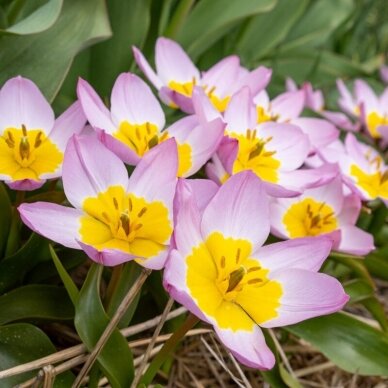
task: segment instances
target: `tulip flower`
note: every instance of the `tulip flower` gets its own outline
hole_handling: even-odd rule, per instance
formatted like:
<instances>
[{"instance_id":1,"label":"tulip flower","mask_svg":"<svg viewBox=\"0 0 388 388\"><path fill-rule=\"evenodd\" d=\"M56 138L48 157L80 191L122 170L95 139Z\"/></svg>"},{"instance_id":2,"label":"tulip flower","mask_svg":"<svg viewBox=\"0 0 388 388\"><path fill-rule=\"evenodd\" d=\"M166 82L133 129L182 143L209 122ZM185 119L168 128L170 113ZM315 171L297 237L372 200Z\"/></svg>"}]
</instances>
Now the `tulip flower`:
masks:
<instances>
[{"instance_id":1,"label":"tulip flower","mask_svg":"<svg viewBox=\"0 0 388 388\"><path fill-rule=\"evenodd\" d=\"M269 82L272 74L271 70L262 66L251 72L240 66L240 59L236 56L230 56L222 60L202 74L197 68L179 44L167 38L159 37L156 43L155 56L156 74L143 55L137 48L133 46L133 51L136 62L145 75L158 91L161 98L164 102L172 107L179 107L187 113L193 113L193 107L191 97L195 86L202 87L217 110L224 112L233 94L244 86L249 86L254 94L265 88Z\"/></svg>"},{"instance_id":2,"label":"tulip flower","mask_svg":"<svg viewBox=\"0 0 388 388\"><path fill-rule=\"evenodd\" d=\"M327 164L320 169L308 170L297 170L304 162L310 151L310 143L309 139L298 126L286 123L266 122L260 124L256 123L254 110L249 89L244 88L234 95L224 115L224 119L227 124L225 131L227 136L220 145L216 156L207 168L208 175L220 183L224 182L229 176L244 170L251 170L264 181L267 192L274 196L294 196L300 194L305 188L314 186L332 180L337 173L337 168Z\"/></svg>"},{"instance_id":3,"label":"tulip flower","mask_svg":"<svg viewBox=\"0 0 388 388\"><path fill-rule=\"evenodd\" d=\"M373 148L365 144L358 141L353 134L348 134L345 140L345 144L346 154L340 156L340 166L345 182L364 200L372 200L380 198L387 204L388 202L388 167L385 163L383 157Z\"/></svg>"},{"instance_id":4,"label":"tulip flower","mask_svg":"<svg viewBox=\"0 0 388 388\"><path fill-rule=\"evenodd\" d=\"M125 162L135 166L147 152L158 144L173 136L177 142L179 163L178 176L186 177L198 171L214 153L222 139L225 125L220 118L209 119L203 114L190 115L176 122L168 128L163 130L165 122L164 114L158 101L148 86L136 75L128 73L123 73L117 79L112 91L110 112L104 105L102 101L88 83L81 79L78 84L78 96L88 120L96 130L100 139L105 145ZM199 93L194 92L193 97L194 103L199 108L206 96Z\"/></svg>"},{"instance_id":5,"label":"tulip flower","mask_svg":"<svg viewBox=\"0 0 388 388\"><path fill-rule=\"evenodd\" d=\"M240 362L250 367L268 370L274 366L275 358L265 341L261 327L270 328L293 324L311 318L340 310L349 299L337 279L317 272L330 251L332 242L326 237L304 238L262 246L269 233L269 211L268 200L262 182L249 170L232 176L210 199L204 209L200 210L190 185L183 180L178 183L176 199L177 209L174 233L176 247L170 251L164 274L164 284L171 296L198 317L213 326L218 337Z\"/></svg>"},{"instance_id":6,"label":"tulip flower","mask_svg":"<svg viewBox=\"0 0 388 388\"><path fill-rule=\"evenodd\" d=\"M47 180L60 177L65 148L68 140L74 133L79 133L84 127L86 120L79 103L76 102L55 120L54 113L50 105L38 88L33 82L25 78L19 76L6 81L0 92L0 178L11 188L17 190L33 190L42 186Z\"/></svg>"},{"instance_id":7,"label":"tulip flower","mask_svg":"<svg viewBox=\"0 0 388 388\"><path fill-rule=\"evenodd\" d=\"M373 138L378 139L382 137L388 140L388 88L386 88L380 96L377 96L371 88L365 81L359 79L354 82L354 95L352 95L345 85L342 80L338 80L337 84L340 94L339 104L345 112L354 117L359 118L366 128L369 134Z\"/></svg>"},{"instance_id":8,"label":"tulip flower","mask_svg":"<svg viewBox=\"0 0 388 388\"><path fill-rule=\"evenodd\" d=\"M281 238L291 239L312 236L331 235L335 241L333 248L339 251L359 255L363 255L367 254L374 249L373 240L373 236L366 232L355 226L357 220L361 209L361 200L356 194L345 196L343 192L343 184L340 177L338 177L330 183L316 188L306 190L301 196L293 198L277 198L272 201L270 209L271 229L272 233Z\"/></svg>"},{"instance_id":9,"label":"tulip flower","mask_svg":"<svg viewBox=\"0 0 388 388\"><path fill-rule=\"evenodd\" d=\"M93 136L74 137L70 140L66 150L63 168L63 180L64 190L68 200L75 208L42 202L20 205L19 210L22 220L34 231L69 248L83 249L91 259L103 265L112 266L134 259L147 268L156 269L162 268L166 259L173 227L173 200L176 184L177 156L175 140L171 139L152 149L140 162L129 179L125 166L119 158L106 148Z\"/></svg>"},{"instance_id":10,"label":"tulip flower","mask_svg":"<svg viewBox=\"0 0 388 388\"><path fill-rule=\"evenodd\" d=\"M269 97L266 91L264 90L257 94L253 100L256 107L257 119L258 123L272 122L293 124L299 127L309 138L311 145L311 152L316 152L316 150L329 144L338 138L339 132L333 124L326 120L318 118L306 117L300 117L305 104L310 103L316 103L312 99L317 98L311 95L312 91L310 84L310 89L305 89L289 91L279 95L274 100L270 101ZM318 96L319 99L323 96Z\"/></svg>"}]
</instances>

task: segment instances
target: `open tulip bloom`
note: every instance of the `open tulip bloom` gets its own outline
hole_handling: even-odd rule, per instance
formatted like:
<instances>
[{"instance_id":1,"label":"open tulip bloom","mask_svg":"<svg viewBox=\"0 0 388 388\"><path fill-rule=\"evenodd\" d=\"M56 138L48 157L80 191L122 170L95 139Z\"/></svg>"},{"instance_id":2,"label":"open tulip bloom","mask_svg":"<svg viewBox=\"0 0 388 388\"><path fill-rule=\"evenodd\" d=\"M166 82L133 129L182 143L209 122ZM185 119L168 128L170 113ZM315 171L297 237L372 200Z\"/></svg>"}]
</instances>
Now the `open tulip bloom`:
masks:
<instances>
[{"instance_id":1,"label":"open tulip bloom","mask_svg":"<svg viewBox=\"0 0 388 388\"><path fill-rule=\"evenodd\" d=\"M383 138L388 141L388 88L385 89L381 96L377 96L371 88L365 81L359 79L354 82L354 95L351 94L342 80L338 80L337 84L340 95L338 103L345 112L354 117L359 118L371 137L376 139Z\"/></svg>"},{"instance_id":2,"label":"open tulip bloom","mask_svg":"<svg viewBox=\"0 0 388 388\"><path fill-rule=\"evenodd\" d=\"M351 189L360 195L363 200L373 200L377 198L381 198L388 205L388 167L385 163L383 157L373 148L363 143L359 142L353 134L348 134L345 140L345 144L346 154L340 156L339 162L344 179Z\"/></svg>"},{"instance_id":3,"label":"open tulip bloom","mask_svg":"<svg viewBox=\"0 0 388 388\"><path fill-rule=\"evenodd\" d=\"M251 171L245 171L231 177L213 196L203 210L199 208L191 186L182 179L178 184L176 198L176 214L174 234L175 247L171 250L164 273L164 283L171 296L189 309L193 314L212 325L220 339L239 361L248 366L263 369L271 369L276 361L266 343L260 327L270 328L293 324L311 318L340 310L349 299L337 279L317 272L331 249L332 241L326 237L304 238L262 246L269 234L269 210L268 199L261 181Z\"/></svg>"},{"instance_id":4,"label":"open tulip bloom","mask_svg":"<svg viewBox=\"0 0 388 388\"><path fill-rule=\"evenodd\" d=\"M252 103L250 92L248 88L244 88L234 95L224 115L224 119L227 124L225 131L227 136L221 144L213 161L207 166L208 175L222 184L229 176L244 170L250 170L263 180L268 194L275 196L286 197L298 195L306 188L325 183L334 178L337 173L336 169L331 165L325 165L317 169L297 169L302 166L310 151L310 142L308 137L298 126L286 123L268 122L257 124L254 107Z\"/></svg>"},{"instance_id":5,"label":"open tulip bloom","mask_svg":"<svg viewBox=\"0 0 388 388\"><path fill-rule=\"evenodd\" d=\"M176 186L177 156L176 145L173 139L168 140L154 148L140 161L129 179L127 171L121 160L104 146L93 136L71 138L65 153L63 168L63 180L64 190L68 200L75 208L42 202L20 205L19 210L22 220L32 229L38 233L69 248L83 249L91 259L104 265L112 266L134 259L147 268L156 269L162 268L166 259L173 227L173 200Z\"/></svg>"},{"instance_id":6,"label":"open tulip bloom","mask_svg":"<svg viewBox=\"0 0 388 388\"><path fill-rule=\"evenodd\" d=\"M64 152L68 139L75 133L79 133L84 127L86 120L80 105L77 101L55 120L54 113L50 105L35 84L28 79L18 76L7 81L3 86L0 92L0 180L5 181L10 188L17 190L33 190L42 186L49 179L61 177Z\"/></svg>"},{"instance_id":7,"label":"open tulip bloom","mask_svg":"<svg viewBox=\"0 0 388 388\"><path fill-rule=\"evenodd\" d=\"M89 122L96 130L100 139L105 145L125 162L135 166L149 150L169 138L174 137L177 143L179 164L178 176L186 177L198 171L214 153L222 139L225 125L221 118L216 117L212 121L202 114L190 115L176 122L168 128L163 130L165 123L164 114L158 101L147 84L134 74L124 73L117 78L112 91L110 112L104 105L102 101L88 83L80 78L78 85L78 96ZM193 98L195 105L199 107L207 97L199 93L193 92Z\"/></svg>"},{"instance_id":8,"label":"open tulip bloom","mask_svg":"<svg viewBox=\"0 0 388 388\"><path fill-rule=\"evenodd\" d=\"M207 71L202 73L197 68L179 44L169 39L161 37L156 41L155 56L156 74L139 50L135 46L133 50L136 62L149 80L159 92L161 99L167 104L173 107L180 107L184 112L193 113L192 93L195 86L202 87L217 110L223 112L226 108L233 94L244 86L249 86L254 94L265 88L271 79L272 71L262 66L251 72L240 66L240 59L236 56L230 56L220 61Z\"/></svg>"},{"instance_id":9,"label":"open tulip bloom","mask_svg":"<svg viewBox=\"0 0 388 388\"><path fill-rule=\"evenodd\" d=\"M316 188L307 190L300 196L295 198L273 199L270 209L271 229L272 233L281 238L291 239L311 236L330 235L334 241L334 249L352 254L361 255L367 254L374 249L373 240L373 236L366 232L355 226L357 220L361 209L361 202L359 196L353 195L344 196L343 191L343 184L339 175L336 179L329 183Z\"/></svg>"},{"instance_id":10,"label":"open tulip bloom","mask_svg":"<svg viewBox=\"0 0 388 388\"><path fill-rule=\"evenodd\" d=\"M273 122L282 123L288 123L298 126L309 138L311 145L311 152L315 152L318 149L329 144L338 138L339 132L333 124L326 120L320 118L304 117L300 117L306 102L306 98L310 95L303 89L301 90L290 91L279 95L274 100L270 101L269 97L266 91L264 90L257 94L253 100L256 107L257 119L257 123Z\"/></svg>"}]
</instances>

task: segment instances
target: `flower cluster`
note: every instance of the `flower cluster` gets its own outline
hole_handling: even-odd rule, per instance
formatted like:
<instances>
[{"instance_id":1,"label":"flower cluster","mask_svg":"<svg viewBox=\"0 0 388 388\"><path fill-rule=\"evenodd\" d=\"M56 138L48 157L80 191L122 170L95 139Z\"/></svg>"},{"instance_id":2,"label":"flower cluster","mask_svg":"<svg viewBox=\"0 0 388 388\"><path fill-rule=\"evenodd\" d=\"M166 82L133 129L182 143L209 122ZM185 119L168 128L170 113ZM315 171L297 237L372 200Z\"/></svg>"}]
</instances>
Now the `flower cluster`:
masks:
<instances>
[{"instance_id":1,"label":"flower cluster","mask_svg":"<svg viewBox=\"0 0 388 388\"><path fill-rule=\"evenodd\" d=\"M109 267L132 260L149 269L164 269L164 285L169 294L199 318L213 326L219 338L238 360L251 367L269 370L276 362L260 328L279 327L340 310L349 299L340 283L333 277L318 271L332 250L363 256L374 249L373 237L356 225L364 201L379 199L388 202L388 171L383 158L372 144L382 144L388 140L388 87L379 98L363 81L356 81L354 97L339 80L341 113L324 110L323 94L305 83L300 90L292 80L287 81L287 91L270 100L266 89L273 71L262 66L250 71L242 67L237 56L227 57L202 73L178 44L165 38L158 38L155 52L156 72L137 48L133 48L136 62L158 92L161 100L170 107L183 110L187 115L167 125L164 111L149 86L134 73L120 74L113 86L109 109L87 81L79 79L77 90L78 100L55 121L51 107L31 81L18 77L7 82L0 91L0 178L15 190L32 190L42 186L46 180L61 177L65 194L70 206L43 202L20 204L19 209L22 220L34 231L69 248L81 249L94 261ZM348 133L343 143L339 128L360 133ZM266 244L270 232L279 242ZM317 112L314 118L305 114L307 109Z\"/></svg>"}]
</instances>

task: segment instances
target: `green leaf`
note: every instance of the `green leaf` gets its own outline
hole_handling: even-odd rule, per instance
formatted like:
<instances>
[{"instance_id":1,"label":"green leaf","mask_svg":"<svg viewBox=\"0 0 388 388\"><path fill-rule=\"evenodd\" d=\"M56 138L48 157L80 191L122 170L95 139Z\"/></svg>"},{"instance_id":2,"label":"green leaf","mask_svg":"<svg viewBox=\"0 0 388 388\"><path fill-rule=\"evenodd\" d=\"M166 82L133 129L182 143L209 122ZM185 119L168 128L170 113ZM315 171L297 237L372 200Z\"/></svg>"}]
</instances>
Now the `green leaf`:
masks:
<instances>
[{"instance_id":1,"label":"green leaf","mask_svg":"<svg viewBox=\"0 0 388 388\"><path fill-rule=\"evenodd\" d=\"M50 285L28 285L16 289L0 297L0 326L14 321L23 320L68 320L74 318L74 308L64 288Z\"/></svg>"},{"instance_id":2,"label":"green leaf","mask_svg":"<svg viewBox=\"0 0 388 388\"><path fill-rule=\"evenodd\" d=\"M310 46L310 47L319 45L326 42L335 29L339 27L352 13L354 9L354 5L353 0L314 0L309 8L291 31L282 47L285 49Z\"/></svg>"},{"instance_id":3,"label":"green leaf","mask_svg":"<svg viewBox=\"0 0 388 388\"><path fill-rule=\"evenodd\" d=\"M86 347L91 351L99 339L109 322L109 318L106 313L101 302L99 293L101 276L104 267L93 263L84 284L80 292L78 301L76 307L75 326L78 333ZM113 388L118 387L129 387L133 378L134 372L132 355L126 340L119 331L115 329L97 359L100 365Z\"/></svg>"},{"instance_id":4,"label":"green leaf","mask_svg":"<svg viewBox=\"0 0 388 388\"><path fill-rule=\"evenodd\" d=\"M0 181L0 212L1 216L0 229L0 261L3 256L5 250L12 221L12 207L11 202L4 184Z\"/></svg>"},{"instance_id":5,"label":"green leaf","mask_svg":"<svg viewBox=\"0 0 388 388\"><path fill-rule=\"evenodd\" d=\"M5 370L49 355L55 352L55 348L47 336L38 328L30 324L22 323L18 323L0 327L0 370ZM2 388L11 388L37 375L37 371L30 371L0 380L0 384ZM53 387L62 388L70 387L74 378L70 372L67 372L57 376Z\"/></svg>"},{"instance_id":6,"label":"green leaf","mask_svg":"<svg viewBox=\"0 0 388 388\"><path fill-rule=\"evenodd\" d=\"M237 1L221 0L201 0L194 8L187 18L184 27L177 35L177 39L187 50L193 57L197 57L240 22L245 19L263 12L267 12L275 6L277 0L241 0Z\"/></svg>"},{"instance_id":7,"label":"green leaf","mask_svg":"<svg viewBox=\"0 0 388 388\"><path fill-rule=\"evenodd\" d=\"M366 267L372 275L377 277L388 281L388 246L383 248L375 251L370 254L366 257L364 262Z\"/></svg>"},{"instance_id":8,"label":"green leaf","mask_svg":"<svg viewBox=\"0 0 388 388\"><path fill-rule=\"evenodd\" d=\"M63 266L56 253L52 246L50 245L49 247L52 258L59 275L60 275L62 281L72 302L74 306L76 305L79 295L79 290L66 270Z\"/></svg>"},{"instance_id":9,"label":"green leaf","mask_svg":"<svg viewBox=\"0 0 388 388\"><path fill-rule=\"evenodd\" d=\"M252 18L247 24L236 46L237 53L241 55L246 62L250 63L262 57L272 49L282 42L296 22L304 12L310 0L278 0L274 9L264 14L260 14Z\"/></svg>"},{"instance_id":10,"label":"green leaf","mask_svg":"<svg viewBox=\"0 0 388 388\"><path fill-rule=\"evenodd\" d=\"M279 368L280 374L283 380L287 385L288 387L293 388L301 388L303 387L296 378L291 375L283 366L282 364L279 364Z\"/></svg>"},{"instance_id":11,"label":"green leaf","mask_svg":"<svg viewBox=\"0 0 388 388\"><path fill-rule=\"evenodd\" d=\"M44 238L34 233L32 233L28 241L16 253L0 262L0 295L15 286L21 284L27 272L33 268L37 263L50 259L50 255L48 247L48 241Z\"/></svg>"},{"instance_id":12,"label":"green leaf","mask_svg":"<svg viewBox=\"0 0 388 388\"><path fill-rule=\"evenodd\" d=\"M55 23L59 16L63 4L63 0L50 0L24 19L8 28L7 30L0 31L0 34L8 33L22 35L33 34L41 32L48 29Z\"/></svg>"},{"instance_id":13,"label":"green leaf","mask_svg":"<svg viewBox=\"0 0 388 388\"><path fill-rule=\"evenodd\" d=\"M104 96L109 96L114 82L118 75L122 72L129 71L133 58L131 47L133 44L141 48L146 38L150 23L150 9L151 5L150 0L133 0L124 2L121 0L109 0L107 4L113 36L104 42L94 46L91 50L91 57L90 80L100 94Z\"/></svg>"},{"instance_id":14,"label":"green leaf","mask_svg":"<svg viewBox=\"0 0 388 388\"><path fill-rule=\"evenodd\" d=\"M357 303L366 299L374 295L374 289L369 282L366 281L362 279L354 279L349 282L343 285L346 292L350 297L350 302L353 303Z\"/></svg>"},{"instance_id":15,"label":"green leaf","mask_svg":"<svg viewBox=\"0 0 388 388\"><path fill-rule=\"evenodd\" d=\"M17 75L21 75L31 79L37 84L48 99L52 101L59 89L67 73L75 55L84 48L98 41L110 36L110 29L105 7L105 2L101 0L65 0L61 14L56 23L50 28L38 34L21 36L12 35L4 36L0 42L0 84Z\"/></svg>"},{"instance_id":16,"label":"green leaf","mask_svg":"<svg viewBox=\"0 0 388 388\"><path fill-rule=\"evenodd\" d=\"M343 313L338 313L330 315L316 318L305 321L296 325L285 327L285 329L310 343L338 366L346 371L360 375L388 376L388 335L371 327L368 325L350 316Z\"/></svg>"}]
</instances>

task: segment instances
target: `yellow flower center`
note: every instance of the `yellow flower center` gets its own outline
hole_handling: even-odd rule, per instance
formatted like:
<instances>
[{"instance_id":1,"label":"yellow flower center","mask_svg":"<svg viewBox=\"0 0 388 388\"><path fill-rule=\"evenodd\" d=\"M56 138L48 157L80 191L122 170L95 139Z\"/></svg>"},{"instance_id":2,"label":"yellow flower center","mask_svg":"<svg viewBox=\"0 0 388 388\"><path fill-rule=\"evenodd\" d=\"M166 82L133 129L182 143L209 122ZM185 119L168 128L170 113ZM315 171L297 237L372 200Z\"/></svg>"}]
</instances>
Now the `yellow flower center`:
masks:
<instances>
[{"instance_id":1,"label":"yellow flower center","mask_svg":"<svg viewBox=\"0 0 388 388\"><path fill-rule=\"evenodd\" d=\"M127 121L123 121L120 125L117 132L114 133L113 136L120 141L130 148L140 157L141 157L149 150L167 138L168 134L165 132L159 132L157 126L148 122L141 124L131 124Z\"/></svg>"},{"instance_id":2,"label":"yellow flower center","mask_svg":"<svg viewBox=\"0 0 388 388\"><path fill-rule=\"evenodd\" d=\"M144 154L152 148L161 143L169 138L169 135L167 131L159 132L156 126L147 122L143 124L131 124L124 120L120 125L118 131L113 136L130 148L140 157L144 156ZM192 157L191 159L192 151L190 145L186 143L182 144L177 143L179 164L177 176L181 177L185 173L189 170L192 165Z\"/></svg>"},{"instance_id":3,"label":"yellow flower center","mask_svg":"<svg viewBox=\"0 0 388 388\"><path fill-rule=\"evenodd\" d=\"M365 172L356 165L351 166L350 174L354 177L356 181L356 185L365 191L372 200L379 197L386 199L388 198L388 170L383 171L385 172L377 171L375 173L369 174ZM379 168L382 162L381 157L378 157L369 163L371 164L376 164L377 168Z\"/></svg>"},{"instance_id":4,"label":"yellow flower center","mask_svg":"<svg viewBox=\"0 0 388 388\"><path fill-rule=\"evenodd\" d=\"M367 127L372 137L377 139L382 137L378 131L377 132L377 127L378 127L382 125L388 125L388 118L386 115L384 116L379 115L377 112L371 112L367 117L366 121Z\"/></svg>"},{"instance_id":5,"label":"yellow flower center","mask_svg":"<svg viewBox=\"0 0 388 388\"><path fill-rule=\"evenodd\" d=\"M148 202L143 198L125 192L124 188L120 186L110 186L107 191L99 193L97 197L91 197L84 200L83 207L85 215L81 217L80 228L81 241L92 246L98 250L109 249L116 249L131 254L146 258L154 256L166 248L165 244L172 232L172 226L168 216L168 210L161 201Z\"/></svg>"},{"instance_id":6,"label":"yellow flower center","mask_svg":"<svg viewBox=\"0 0 388 388\"><path fill-rule=\"evenodd\" d=\"M271 115L271 113L267 111L262 107L261 106L257 106L256 108L257 114L257 122L258 124L270 121L277 121L278 117L279 116L275 116Z\"/></svg>"},{"instance_id":7,"label":"yellow flower center","mask_svg":"<svg viewBox=\"0 0 388 388\"><path fill-rule=\"evenodd\" d=\"M283 222L289 234L290 238L296 238L310 236L315 236L331 232L337 229L338 223L333 208L324 202L319 202L311 198L305 198L305 199L290 206L283 218Z\"/></svg>"},{"instance_id":8,"label":"yellow flower center","mask_svg":"<svg viewBox=\"0 0 388 388\"><path fill-rule=\"evenodd\" d=\"M25 125L22 125L22 128L7 128L0 138L0 174L8 175L13 180L18 180L29 179L38 180L41 174L55 172L61 164L63 160L63 154L51 140L47 138L42 130L36 129L27 129Z\"/></svg>"},{"instance_id":9,"label":"yellow flower center","mask_svg":"<svg viewBox=\"0 0 388 388\"><path fill-rule=\"evenodd\" d=\"M200 309L216 320L218 326L225 329L253 331L254 325L265 322L276 317L283 289L278 281L268 279L268 269L262 267L259 261L250 257L252 248L251 243L243 239L226 238L221 233L215 232L210 235L205 242L200 244L192 250L191 254L186 258L187 268L186 282L192 296L196 301Z\"/></svg>"},{"instance_id":10,"label":"yellow flower center","mask_svg":"<svg viewBox=\"0 0 388 388\"><path fill-rule=\"evenodd\" d=\"M209 88L207 85L202 86L202 87L212 103L215 108L220 112L224 112L232 96L227 96L223 98L218 97L215 93L216 87L214 86ZM189 82L181 83L174 81L170 81L168 85L169 88L181 94L186 97L191 97L193 90L197 83L197 80L193 77L192 81ZM175 103L171 106L176 109Z\"/></svg>"},{"instance_id":11,"label":"yellow flower center","mask_svg":"<svg viewBox=\"0 0 388 388\"><path fill-rule=\"evenodd\" d=\"M278 173L277 171L281 164L279 160L273 157L276 153L276 151L270 151L266 150L266 145L271 142L272 137L262 139L257 137L257 131L248 129L245 135L231 133L229 136L238 140L239 146L237 157L233 166L233 174L237 173L244 170L251 170L259 177L264 180L275 184L278 180Z\"/></svg>"}]
</instances>

